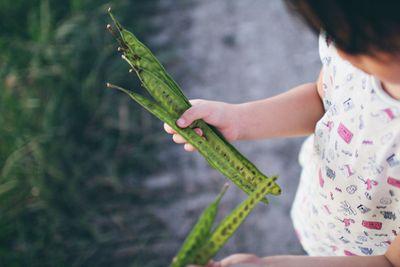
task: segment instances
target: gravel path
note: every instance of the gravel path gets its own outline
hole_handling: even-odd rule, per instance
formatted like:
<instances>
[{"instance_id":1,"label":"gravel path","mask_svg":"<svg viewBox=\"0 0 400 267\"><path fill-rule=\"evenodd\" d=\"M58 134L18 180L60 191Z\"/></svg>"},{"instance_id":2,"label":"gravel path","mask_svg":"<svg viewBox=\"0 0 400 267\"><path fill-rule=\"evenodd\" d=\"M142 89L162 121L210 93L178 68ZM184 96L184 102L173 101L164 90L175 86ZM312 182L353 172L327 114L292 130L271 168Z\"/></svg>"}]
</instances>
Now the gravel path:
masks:
<instances>
[{"instance_id":1,"label":"gravel path","mask_svg":"<svg viewBox=\"0 0 400 267\"><path fill-rule=\"evenodd\" d=\"M169 69L181 85L189 98L203 98L236 103L268 97L282 92L301 83L312 81L317 77L320 66L318 57L317 40L298 20L290 16L281 1L249 0L193 0L175 4L179 1L164 0L161 4L170 9L173 4L174 8L157 19L154 23L165 24L165 29L152 41L157 42L171 42L180 60L171 65ZM297 185L300 170L297 160L297 154L303 139L299 138L239 142L235 143L236 147L268 175L279 174L278 181L283 190L282 195L272 199L269 206L259 205L218 256L218 258L237 252L248 252L260 255L291 254L304 254L293 230L289 214ZM175 160L167 171L150 177L147 181L147 186L151 188L164 188L180 186L175 198L160 207L153 207L158 216L168 224L168 228L174 235L164 249L172 253L176 250L201 210L213 199L226 180L220 174L208 167L204 159L196 153L185 153L181 147L175 145L166 153ZM225 215L241 201L245 198L244 194L232 186L223 200L220 213Z\"/></svg>"}]
</instances>

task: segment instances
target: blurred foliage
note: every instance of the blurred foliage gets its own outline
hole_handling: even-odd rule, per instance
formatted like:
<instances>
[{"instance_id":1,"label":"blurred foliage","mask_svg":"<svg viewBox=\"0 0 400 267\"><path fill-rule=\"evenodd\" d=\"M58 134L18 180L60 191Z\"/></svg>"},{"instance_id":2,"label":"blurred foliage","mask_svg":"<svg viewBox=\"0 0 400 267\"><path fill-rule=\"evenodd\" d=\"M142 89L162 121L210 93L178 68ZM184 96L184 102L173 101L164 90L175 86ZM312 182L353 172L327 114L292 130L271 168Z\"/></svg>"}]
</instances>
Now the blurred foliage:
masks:
<instances>
[{"instance_id":1,"label":"blurred foliage","mask_svg":"<svg viewBox=\"0 0 400 267\"><path fill-rule=\"evenodd\" d=\"M158 140L159 124L154 125L146 113L116 92L105 89L106 80L133 88L139 86L134 78L128 79L127 67L117 55L115 42L104 29L109 20L106 12L108 1L82 0L63 1L59 0L1 0L0 5L0 115L0 266L163 266L162 256L148 247L165 237L162 223L142 207L143 203L151 201L152 196L141 187L142 177L150 173L157 160L155 148ZM113 9L123 23L142 38L156 31L148 20L157 13L156 0L117 0L112 2Z\"/></svg>"}]
</instances>

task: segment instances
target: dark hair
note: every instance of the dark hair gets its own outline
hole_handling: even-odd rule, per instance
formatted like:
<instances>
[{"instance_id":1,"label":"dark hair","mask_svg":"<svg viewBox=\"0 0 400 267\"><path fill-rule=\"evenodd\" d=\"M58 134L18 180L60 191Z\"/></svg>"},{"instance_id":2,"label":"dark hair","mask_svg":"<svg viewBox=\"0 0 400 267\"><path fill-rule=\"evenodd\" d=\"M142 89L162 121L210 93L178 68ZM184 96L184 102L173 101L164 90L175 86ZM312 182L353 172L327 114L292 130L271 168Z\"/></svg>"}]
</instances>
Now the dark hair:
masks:
<instances>
[{"instance_id":1,"label":"dark hair","mask_svg":"<svg viewBox=\"0 0 400 267\"><path fill-rule=\"evenodd\" d=\"M340 49L350 54L373 54L376 52L386 52L394 54L400 54L400 0L298 0L286 0L289 9L301 15L312 29L318 33L322 30L326 33L327 37L333 40L336 46Z\"/></svg>"}]
</instances>

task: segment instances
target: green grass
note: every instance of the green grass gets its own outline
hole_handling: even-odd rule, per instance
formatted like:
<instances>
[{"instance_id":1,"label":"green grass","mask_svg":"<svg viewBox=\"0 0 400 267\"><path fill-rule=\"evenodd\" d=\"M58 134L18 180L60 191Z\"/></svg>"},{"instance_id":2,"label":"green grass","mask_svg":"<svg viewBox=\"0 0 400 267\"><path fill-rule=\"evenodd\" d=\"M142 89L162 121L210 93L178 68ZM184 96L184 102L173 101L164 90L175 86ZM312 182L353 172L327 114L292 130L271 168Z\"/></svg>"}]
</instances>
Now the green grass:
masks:
<instances>
[{"instance_id":1,"label":"green grass","mask_svg":"<svg viewBox=\"0 0 400 267\"><path fill-rule=\"evenodd\" d=\"M10 0L0 2L0 24L5 26L0 28L0 75L2 82L0 87L0 261L2 266L163 266L164 257L151 250L154 244L166 238L165 226L143 206L151 200L151 193L141 189L142 178L152 172L158 160L157 155L160 125L154 122L137 107L118 95L105 88L105 81L114 81L132 87L138 87L134 79L126 80L126 67L116 55L114 42L105 30L108 19L106 12L108 1L80 0L66 1L34 0L30 1ZM121 16L125 24L131 25L145 39L146 34L157 30L149 26L148 18L156 14L155 1L120 1L113 1L113 7Z\"/></svg>"}]
</instances>

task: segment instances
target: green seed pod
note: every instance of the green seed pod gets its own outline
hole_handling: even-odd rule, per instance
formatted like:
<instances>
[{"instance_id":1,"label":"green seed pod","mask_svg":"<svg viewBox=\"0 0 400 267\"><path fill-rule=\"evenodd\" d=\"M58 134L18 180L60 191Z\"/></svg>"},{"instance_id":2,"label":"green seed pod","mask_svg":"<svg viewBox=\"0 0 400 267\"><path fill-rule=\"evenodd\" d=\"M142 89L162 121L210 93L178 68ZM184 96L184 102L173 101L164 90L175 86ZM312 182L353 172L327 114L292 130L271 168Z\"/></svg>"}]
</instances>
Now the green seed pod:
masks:
<instances>
[{"instance_id":1,"label":"green seed pod","mask_svg":"<svg viewBox=\"0 0 400 267\"><path fill-rule=\"evenodd\" d=\"M275 182L276 177L268 177L263 174L213 127L201 120L197 121L187 128L182 129L176 126L175 122L182 113L191 106L181 89L147 47L143 44L131 33L123 28L109 11L112 18L119 32L119 37L114 34L111 25L107 27L119 41L124 59L132 66L143 85L157 102L153 102L139 95L116 86L108 85L126 93L133 99L158 118L168 124L200 152L213 168L219 171L233 182L241 189L249 195L248 199L241 205L218 226L211 236L209 236L211 227L214 220L218 204L223 193L206 209L185 241L180 251L172 264L173 267L183 266L190 262L204 264L215 255L239 226L254 207L258 201L269 202L265 197L266 193L279 194L281 190ZM192 128L202 128L203 137L199 136Z\"/></svg>"},{"instance_id":2,"label":"green seed pod","mask_svg":"<svg viewBox=\"0 0 400 267\"><path fill-rule=\"evenodd\" d=\"M139 69L141 70L136 71L137 75L142 83L148 90L155 100L166 110L171 114L177 115L181 115L188 107L188 106L185 102L181 101L178 95L176 95L174 91L171 91L167 84L152 73L146 70Z\"/></svg>"},{"instance_id":3,"label":"green seed pod","mask_svg":"<svg viewBox=\"0 0 400 267\"><path fill-rule=\"evenodd\" d=\"M269 191L271 187L266 182L260 183L255 191L221 222L219 225L211 235L207 242L206 242L190 260L190 264L204 265L208 263L218 252L243 222L250 213L255 207L259 201L263 199L264 197Z\"/></svg>"},{"instance_id":4,"label":"green seed pod","mask_svg":"<svg viewBox=\"0 0 400 267\"><path fill-rule=\"evenodd\" d=\"M155 72L158 74L161 72L162 79L165 79L165 82L170 85L172 90L178 95L179 95L184 102L190 106L190 103L177 84L170 76L166 71L162 65L149 49L142 43L138 40L134 34L124 29L121 25L115 18L111 12L111 10L109 7L108 12L113 21L116 26L120 36L118 39L128 59L132 56L138 60L140 60L150 62L154 66L150 70L154 68L160 70Z\"/></svg>"},{"instance_id":5,"label":"green seed pod","mask_svg":"<svg viewBox=\"0 0 400 267\"><path fill-rule=\"evenodd\" d=\"M179 117L190 106L189 102L173 79L168 74L160 63L147 47L143 44L131 33L123 28L109 10L110 15L114 22L121 36L117 37L122 46L123 58L132 66L142 83L152 96L159 103L166 109L169 114ZM202 128L206 141L197 141L197 143L209 143L213 152L208 151L208 156L205 157L212 167L218 170L237 184L242 184L242 189L245 188L245 192L249 193L253 191L257 184L263 181L272 181L271 194L280 194L280 187L274 182L275 180L264 175L248 160L237 150L215 129L211 126L207 125L204 121L198 120L190 127L193 128L197 127ZM171 123L170 126L175 126L175 122ZM214 163L217 157L219 163ZM243 180L238 183L238 179Z\"/></svg>"},{"instance_id":6,"label":"green seed pod","mask_svg":"<svg viewBox=\"0 0 400 267\"><path fill-rule=\"evenodd\" d=\"M182 267L186 266L189 262L187 262L188 256L202 246L209 236L211 229L218 211L219 204L229 185L225 184L222 190L215 200L203 211L196 223L189 234L186 238L180 250L174 258L171 267Z\"/></svg>"},{"instance_id":7,"label":"green seed pod","mask_svg":"<svg viewBox=\"0 0 400 267\"><path fill-rule=\"evenodd\" d=\"M176 131L192 144L208 161L214 162L214 164L221 173L230 178L232 182L233 182L246 193L249 194L254 191L254 188L244 180L241 177L234 169L221 158L219 154L215 153L211 146L191 128L181 128L175 125L176 117L172 116L164 110L161 106L154 102L149 100L142 96L133 92L127 90L118 86L114 85L108 83L107 86L111 88L117 89L127 94L134 100L143 107L155 116L170 125ZM266 199L266 203L268 203Z\"/></svg>"},{"instance_id":8,"label":"green seed pod","mask_svg":"<svg viewBox=\"0 0 400 267\"><path fill-rule=\"evenodd\" d=\"M241 174L244 179L255 187L261 182L269 180L273 180L273 190L270 192L275 195L279 195L281 191L280 187L275 183L276 178L271 178L266 176L257 169L255 165L246 158L232 145L215 129L204 122L205 121L197 120L193 126L193 128L199 128L203 130L203 134L213 147L216 148L218 147L218 152L231 164L238 170L240 170Z\"/></svg>"},{"instance_id":9,"label":"green seed pod","mask_svg":"<svg viewBox=\"0 0 400 267\"><path fill-rule=\"evenodd\" d=\"M179 100L186 104L188 109L191 105L188 100L174 80L172 79L161 64L157 62L155 62L153 58L149 59L146 55L139 56L136 54L132 54L130 50L126 49L122 51L126 59L134 69L136 72L140 72L140 70L145 70L151 73L166 84L170 90L172 90L175 94L179 96Z\"/></svg>"},{"instance_id":10,"label":"green seed pod","mask_svg":"<svg viewBox=\"0 0 400 267\"><path fill-rule=\"evenodd\" d=\"M129 56L129 53L125 53L126 59L136 71L141 80L151 80L151 78L158 79L158 82L163 84L163 89L161 89L164 93L168 90L168 86L179 89L173 91L178 93L183 96L183 94L178 85L174 81L172 85L169 81L173 78L167 79L163 79L162 74L167 72L162 66L145 46L131 33L125 30L122 32L123 38L127 42L127 46L133 48L131 49L142 56ZM242 170L243 179L245 179L250 183L255 186L260 182L269 179L268 177L263 174L248 160L220 134L216 133L217 130L212 128L203 121L199 120L192 128L196 127L201 128L206 139L213 145L219 145L222 149L218 152L228 160L231 159L232 163L240 169ZM180 104L180 109L173 109L179 114L191 106L181 99L175 99L174 107ZM162 104L165 108L169 108L169 103L174 100L168 99L167 103L163 105L165 101L157 96L154 95L154 91L158 91L153 89L150 92L156 100ZM148 79L145 77L141 77L141 73L150 73L155 76ZM270 192L273 194L280 194L280 188L275 184L275 189ZM166 96L170 96L168 93ZM187 100L185 96L184 100ZM147 88L146 84L143 82Z\"/></svg>"},{"instance_id":11,"label":"green seed pod","mask_svg":"<svg viewBox=\"0 0 400 267\"><path fill-rule=\"evenodd\" d=\"M175 93L180 96L183 101L190 106L190 103L178 85L172 77L168 73L163 66L147 47L142 44L131 32L125 30L122 34L124 40L127 40L127 44L135 54L139 56L137 60L138 66L139 68L146 69L155 73L168 84ZM141 54L146 51L148 53ZM133 44L133 46L130 45Z\"/></svg>"}]
</instances>

